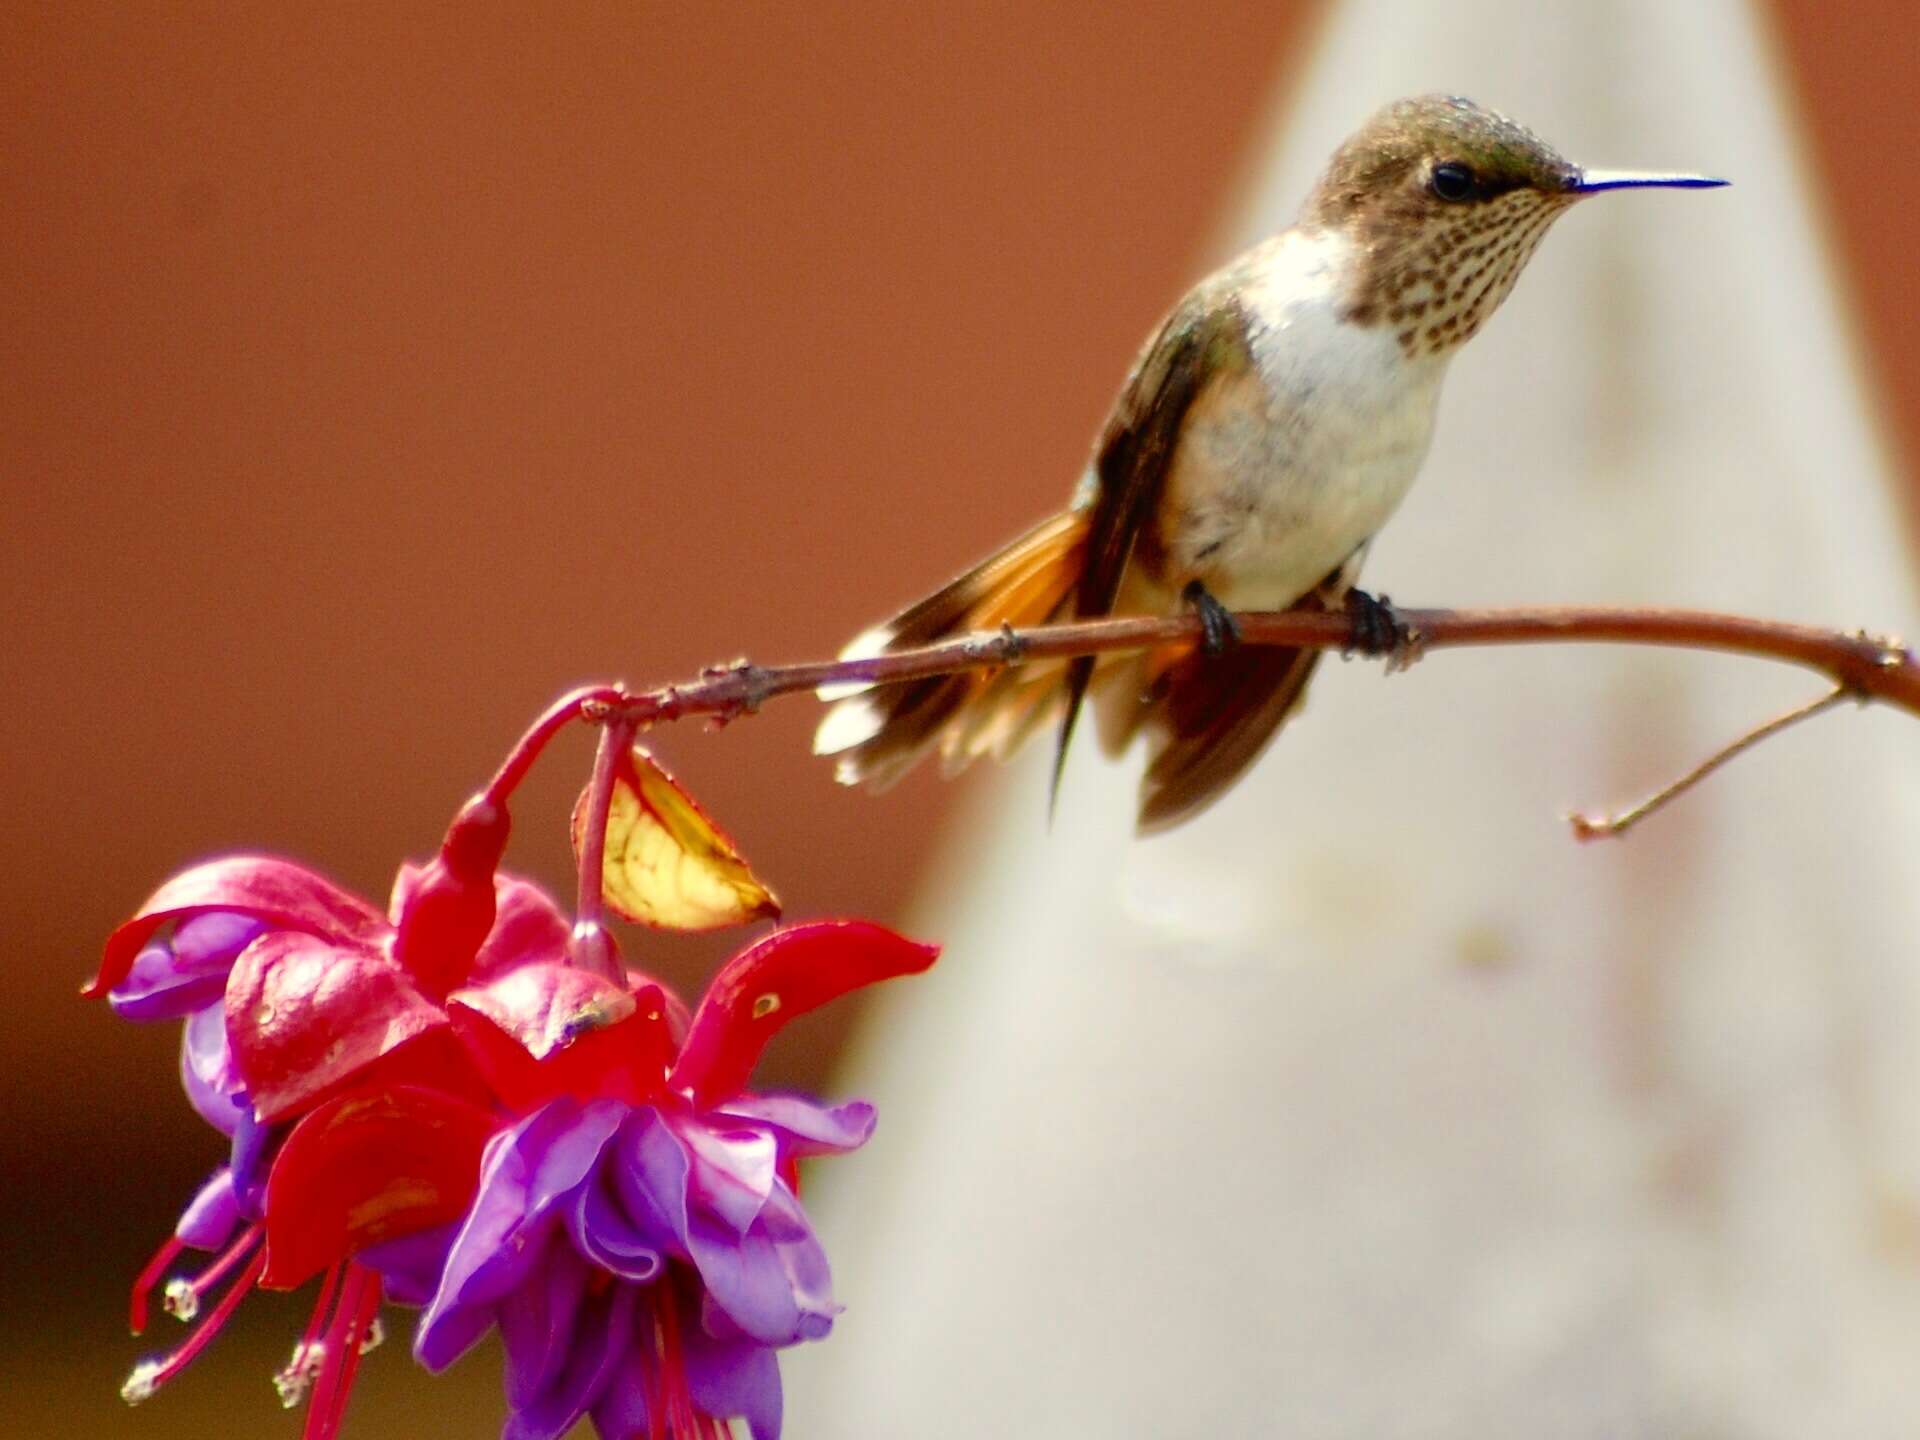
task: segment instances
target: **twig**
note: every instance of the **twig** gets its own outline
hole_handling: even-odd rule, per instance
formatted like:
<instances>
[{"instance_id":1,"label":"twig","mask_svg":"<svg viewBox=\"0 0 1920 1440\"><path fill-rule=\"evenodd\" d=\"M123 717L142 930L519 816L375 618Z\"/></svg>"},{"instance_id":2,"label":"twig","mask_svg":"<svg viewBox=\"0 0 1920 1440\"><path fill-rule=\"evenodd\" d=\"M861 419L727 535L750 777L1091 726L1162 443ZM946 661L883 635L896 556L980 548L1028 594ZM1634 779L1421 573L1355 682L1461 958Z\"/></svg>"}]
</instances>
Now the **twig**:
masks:
<instances>
[{"instance_id":1,"label":"twig","mask_svg":"<svg viewBox=\"0 0 1920 1440\"><path fill-rule=\"evenodd\" d=\"M1623 836L1637 824L1688 791L1732 759L1766 739L1857 696L1844 685L1837 685L1827 693L1758 725L1721 748L1680 777L1628 809L1606 817L1575 812L1566 816L1577 840L1585 841Z\"/></svg>"},{"instance_id":2,"label":"twig","mask_svg":"<svg viewBox=\"0 0 1920 1440\"><path fill-rule=\"evenodd\" d=\"M1392 615L1406 638L1385 655L1390 674L1431 650L1469 646L1556 643L1613 643L1719 651L1795 664L1824 674L1834 686L1829 694L1750 731L1641 804L1615 817L1568 816L1581 840L1623 834L1733 758L1767 738L1846 699L1880 701L1920 717L1920 661L1896 639L1703 611L1583 607L1483 610L1395 609ZM609 699L604 691L590 692L577 711L584 721L635 730L697 714L722 723L755 711L771 697L803 691L831 699L869 686L1095 654L1203 641L1200 617L1183 614L1167 617L1123 617L963 635L942 643L875 656L782 666L756 666L744 660L709 668L693 681ZM1345 650L1354 642L1350 617L1322 610L1235 615L1242 644Z\"/></svg>"},{"instance_id":3,"label":"twig","mask_svg":"<svg viewBox=\"0 0 1920 1440\"><path fill-rule=\"evenodd\" d=\"M1920 717L1920 661L1896 639L1703 611L1586 607L1483 610L1395 609L1396 616L1417 635L1419 652L1464 646L1558 643L1618 643L1727 652L1795 664L1814 670L1863 701L1881 701ZM691 681L582 706L581 717L597 724L620 718L641 728L689 716L742 715L777 696L829 687L895 683L978 669L1000 668L1085 654L1136 650L1201 640L1200 621L1190 614L1165 617L1122 617L964 635L942 643L870 657L779 666L732 665L708 672ZM1345 615L1301 611L1237 615L1243 644L1331 649L1348 646L1351 626Z\"/></svg>"}]
</instances>

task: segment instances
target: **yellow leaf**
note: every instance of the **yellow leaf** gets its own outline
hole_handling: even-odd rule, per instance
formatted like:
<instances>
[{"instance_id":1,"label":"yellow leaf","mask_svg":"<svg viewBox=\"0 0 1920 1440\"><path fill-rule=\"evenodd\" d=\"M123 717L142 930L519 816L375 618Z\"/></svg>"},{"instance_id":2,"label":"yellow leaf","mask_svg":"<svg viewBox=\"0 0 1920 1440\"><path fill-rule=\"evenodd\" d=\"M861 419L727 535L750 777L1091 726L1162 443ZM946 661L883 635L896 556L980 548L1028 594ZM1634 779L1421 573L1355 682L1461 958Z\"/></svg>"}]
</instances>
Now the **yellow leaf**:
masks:
<instances>
[{"instance_id":1,"label":"yellow leaf","mask_svg":"<svg viewBox=\"0 0 1920 1440\"><path fill-rule=\"evenodd\" d=\"M623 918L661 928L688 931L708 930L780 914L778 901L747 865L731 841L644 748L636 745L617 768L608 817L602 875L603 896L608 907ZM576 856L581 852L585 835L588 793L584 791L573 812L572 837Z\"/></svg>"}]
</instances>

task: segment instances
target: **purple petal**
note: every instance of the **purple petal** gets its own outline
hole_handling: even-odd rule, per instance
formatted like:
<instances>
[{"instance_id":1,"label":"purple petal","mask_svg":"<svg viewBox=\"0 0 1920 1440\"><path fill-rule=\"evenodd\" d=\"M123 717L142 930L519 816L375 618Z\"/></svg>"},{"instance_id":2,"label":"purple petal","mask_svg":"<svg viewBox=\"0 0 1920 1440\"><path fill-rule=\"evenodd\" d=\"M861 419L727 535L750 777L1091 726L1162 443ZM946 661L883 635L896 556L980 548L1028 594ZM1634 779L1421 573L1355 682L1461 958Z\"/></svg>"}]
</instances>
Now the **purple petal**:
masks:
<instances>
[{"instance_id":1,"label":"purple petal","mask_svg":"<svg viewBox=\"0 0 1920 1440\"><path fill-rule=\"evenodd\" d=\"M227 965L211 973L183 971L166 942L156 940L139 951L125 979L108 993L108 1002L117 1016L132 1021L150 1021L176 1018L219 1001L224 990Z\"/></svg>"},{"instance_id":2,"label":"purple petal","mask_svg":"<svg viewBox=\"0 0 1920 1440\"><path fill-rule=\"evenodd\" d=\"M772 1131L743 1121L729 1125L700 1116L670 1115L662 1119L681 1141L692 1161L688 1199L735 1232L744 1236L760 1213L775 1182L777 1147Z\"/></svg>"},{"instance_id":3,"label":"purple petal","mask_svg":"<svg viewBox=\"0 0 1920 1440\"><path fill-rule=\"evenodd\" d=\"M778 1186L763 1214L761 1228L773 1242L800 1317L799 1324L802 1339L819 1340L830 1332L834 1318L844 1309L833 1299L829 1261L796 1197L784 1183Z\"/></svg>"},{"instance_id":4,"label":"purple petal","mask_svg":"<svg viewBox=\"0 0 1920 1440\"><path fill-rule=\"evenodd\" d=\"M581 1308L572 1344L563 1353L564 1366L547 1387L523 1403L515 1403L509 1394L510 1413L501 1440L557 1440L612 1387L630 1350L638 1348L632 1344L632 1316L637 1293L635 1287L616 1284ZM636 1430L601 1430L602 1436L621 1437L646 1434L644 1425Z\"/></svg>"},{"instance_id":5,"label":"purple petal","mask_svg":"<svg viewBox=\"0 0 1920 1440\"><path fill-rule=\"evenodd\" d=\"M615 1358L613 1367L592 1406L593 1424L599 1436L648 1440L652 1435L648 1398L657 1388L658 1357L654 1350L642 1291L635 1287L615 1287L630 1291L634 1308L641 1311L641 1320L624 1354Z\"/></svg>"},{"instance_id":6,"label":"purple petal","mask_svg":"<svg viewBox=\"0 0 1920 1440\"><path fill-rule=\"evenodd\" d=\"M498 1302L497 1316L505 1348L504 1378L507 1404L515 1410L527 1405L556 1382L573 1342L576 1318L586 1293L589 1267L560 1235L553 1235L541 1244L541 1255L525 1282Z\"/></svg>"},{"instance_id":7,"label":"purple petal","mask_svg":"<svg viewBox=\"0 0 1920 1440\"><path fill-rule=\"evenodd\" d=\"M684 1326L683 1345L689 1389L699 1410L721 1419L745 1418L754 1440L779 1440L782 1421L783 1397L777 1358L772 1350L748 1341L716 1339L703 1333L698 1325Z\"/></svg>"},{"instance_id":8,"label":"purple petal","mask_svg":"<svg viewBox=\"0 0 1920 1440\"><path fill-rule=\"evenodd\" d=\"M430 1298L428 1311L416 1328L413 1350L416 1360L431 1373L439 1373L479 1342L496 1323L496 1307L492 1305L467 1305L435 1310Z\"/></svg>"},{"instance_id":9,"label":"purple petal","mask_svg":"<svg viewBox=\"0 0 1920 1440\"><path fill-rule=\"evenodd\" d=\"M784 1276L784 1286L792 1304L792 1319L782 1310L771 1310L758 1328L744 1323L725 1308L711 1289L703 1295L702 1323L709 1335L719 1339L751 1339L758 1343L787 1344L800 1340L812 1341L825 1338L843 1308L832 1299L829 1263L797 1201L783 1183L771 1199L754 1239L773 1242L773 1263ZM792 1333L784 1333L773 1326L790 1325Z\"/></svg>"},{"instance_id":10,"label":"purple petal","mask_svg":"<svg viewBox=\"0 0 1920 1440\"><path fill-rule=\"evenodd\" d=\"M175 1236L188 1246L207 1251L218 1250L227 1244L241 1220L239 1204L233 1188L230 1169L222 1168L198 1192L176 1224Z\"/></svg>"},{"instance_id":11,"label":"purple petal","mask_svg":"<svg viewBox=\"0 0 1920 1440\"><path fill-rule=\"evenodd\" d=\"M172 939L172 948L177 965L185 972L228 971L241 952L269 927L266 922L256 917L235 912L212 911L191 916L179 922Z\"/></svg>"},{"instance_id":12,"label":"purple petal","mask_svg":"<svg viewBox=\"0 0 1920 1440\"><path fill-rule=\"evenodd\" d=\"M438 1285L457 1226L450 1223L367 1247L356 1254L355 1260L381 1274L385 1298L393 1302L413 1306L424 1306L431 1298Z\"/></svg>"},{"instance_id":13,"label":"purple petal","mask_svg":"<svg viewBox=\"0 0 1920 1440\"><path fill-rule=\"evenodd\" d=\"M228 973L240 952L268 927L260 920L241 913L215 911L189 917L179 923L170 939L150 941L137 954L127 975L108 994L109 1003L120 1017L137 1021L177 1018L220 1001Z\"/></svg>"},{"instance_id":14,"label":"purple petal","mask_svg":"<svg viewBox=\"0 0 1920 1440\"><path fill-rule=\"evenodd\" d=\"M243 1109L236 1097L241 1085L232 1069L223 1008L215 1002L189 1016L182 1030L181 1073L182 1085L196 1113L230 1139L240 1125Z\"/></svg>"},{"instance_id":15,"label":"purple petal","mask_svg":"<svg viewBox=\"0 0 1920 1440\"><path fill-rule=\"evenodd\" d=\"M160 941L140 951L127 978L107 995L110 1006L118 1017L137 1022L172 1019L211 1005L217 1005L225 991L226 969L212 974L183 974L175 967L170 950Z\"/></svg>"},{"instance_id":16,"label":"purple petal","mask_svg":"<svg viewBox=\"0 0 1920 1440\"><path fill-rule=\"evenodd\" d=\"M567 1224L576 1250L593 1263L624 1280L640 1283L653 1281L664 1267L664 1256L651 1237L636 1226L615 1197L605 1176L580 1188L575 1202L566 1213Z\"/></svg>"},{"instance_id":17,"label":"purple petal","mask_svg":"<svg viewBox=\"0 0 1920 1440\"><path fill-rule=\"evenodd\" d=\"M240 1118L233 1134L229 1169L242 1214L251 1221L262 1217L271 1154L283 1132L261 1123L243 1093L236 1096Z\"/></svg>"},{"instance_id":18,"label":"purple petal","mask_svg":"<svg viewBox=\"0 0 1920 1440\"><path fill-rule=\"evenodd\" d=\"M615 1148L611 1172L620 1201L641 1230L658 1238L674 1257L691 1260L713 1298L743 1333L764 1344L783 1345L824 1335L835 1312L826 1289L826 1261L803 1213L783 1182L774 1179L744 1235L707 1195L715 1193L722 1205L734 1197L730 1180L716 1177L709 1155L727 1152L725 1144L704 1146L697 1159L688 1141L712 1134L694 1118L675 1116L671 1121L652 1109L634 1111ZM770 1133L763 1137L765 1154L772 1150Z\"/></svg>"},{"instance_id":19,"label":"purple petal","mask_svg":"<svg viewBox=\"0 0 1920 1440\"><path fill-rule=\"evenodd\" d=\"M878 1116L872 1104L857 1100L829 1107L797 1095L740 1095L717 1107L718 1113L746 1118L770 1128L778 1140L782 1158L847 1153L862 1146L872 1134Z\"/></svg>"},{"instance_id":20,"label":"purple petal","mask_svg":"<svg viewBox=\"0 0 1920 1440\"><path fill-rule=\"evenodd\" d=\"M443 1369L485 1332L495 1303L526 1282L540 1255L540 1232L571 1193L591 1176L605 1146L629 1111L625 1104L599 1100L583 1106L565 1097L555 1100L489 1142L483 1161L475 1200L452 1245L441 1280L416 1333L415 1355L430 1370Z\"/></svg>"},{"instance_id":21,"label":"purple petal","mask_svg":"<svg viewBox=\"0 0 1920 1440\"><path fill-rule=\"evenodd\" d=\"M689 1231L689 1245L694 1263L711 1298L743 1334L764 1345L784 1346L808 1337L807 1320L800 1307L779 1248L758 1229L745 1236L734 1236L705 1218L696 1218Z\"/></svg>"},{"instance_id":22,"label":"purple petal","mask_svg":"<svg viewBox=\"0 0 1920 1440\"><path fill-rule=\"evenodd\" d=\"M656 1110L649 1107L634 1110L622 1127L608 1168L617 1197L640 1231L655 1238L671 1258L688 1259L687 1185L692 1162L682 1142L665 1124Z\"/></svg>"}]
</instances>

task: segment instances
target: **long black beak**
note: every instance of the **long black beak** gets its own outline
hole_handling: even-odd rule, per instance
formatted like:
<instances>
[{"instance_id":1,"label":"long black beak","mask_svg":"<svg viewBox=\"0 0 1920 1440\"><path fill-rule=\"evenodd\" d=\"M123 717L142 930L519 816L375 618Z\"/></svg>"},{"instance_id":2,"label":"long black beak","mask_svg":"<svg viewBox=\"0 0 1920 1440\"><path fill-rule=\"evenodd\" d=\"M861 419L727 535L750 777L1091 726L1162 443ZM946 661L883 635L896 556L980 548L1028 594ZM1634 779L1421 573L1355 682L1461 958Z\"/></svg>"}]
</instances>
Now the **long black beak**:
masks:
<instances>
[{"instance_id":1,"label":"long black beak","mask_svg":"<svg viewBox=\"0 0 1920 1440\"><path fill-rule=\"evenodd\" d=\"M1585 170L1580 172L1568 187L1571 192L1582 196L1606 191L1631 188L1666 188L1697 189L1716 188L1729 184L1726 180L1702 175L1602 170Z\"/></svg>"}]
</instances>

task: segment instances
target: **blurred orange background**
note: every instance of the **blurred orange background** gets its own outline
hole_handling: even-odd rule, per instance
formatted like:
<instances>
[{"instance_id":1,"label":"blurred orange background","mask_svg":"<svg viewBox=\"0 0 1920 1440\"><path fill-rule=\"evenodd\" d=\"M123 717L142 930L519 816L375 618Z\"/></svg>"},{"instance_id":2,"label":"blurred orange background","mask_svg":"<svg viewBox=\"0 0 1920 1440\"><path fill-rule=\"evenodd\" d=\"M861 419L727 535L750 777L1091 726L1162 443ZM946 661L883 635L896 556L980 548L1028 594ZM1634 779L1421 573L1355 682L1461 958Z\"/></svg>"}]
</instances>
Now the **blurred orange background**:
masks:
<instances>
[{"instance_id":1,"label":"blurred orange background","mask_svg":"<svg viewBox=\"0 0 1920 1440\"><path fill-rule=\"evenodd\" d=\"M291 1341L295 1308L264 1306L194 1375L134 1419L114 1396L139 1348L122 1329L124 1286L216 1155L173 1085L173 1027L129 1028L72 998L106 931L170 871L205 853L243 847L288 852L377 897L401 858L429 853L450 813L551 695L583 679L667 680L743 652L761 660L813 658L1062 497L1141 335L1209 256L1213 227L1311 24L1308 5L580 6L552 13L481 4L451 10L13 6L0 13L0 185L4 185L0 457L11 517L0 533L8 713L0 882L14 942L15 1020L0 1054L7 1334L0 1416L10 1434L175 1434L213 1423L276 1434L263 1374ZM1808 129L1807 163L1873 351L1896 439L1920 434L1911 217L1920 213L1912 75L1920 14L1895 0L1840 7L1782 1L1773 12ZM792 700L713 739L685 726L660 747L800 916L841 911L897 920L957 791L922 773L882 800L840 791L806 750L814 709ZM563 820L589 751L572 737L521 792L513 866L567 886ZM417 1433L418 1389L396 1357L370 1367L353 1434ZM797 1025L772 1059L772 1081L825 1086L847 1014ZM497 1414L494 1371L477 1362L433 1394L448 1430ZM628 955L695 991L719 947L633 936ZM1355 121L1388 96L1355 95Z\"/></svg>"}]
</instances>

